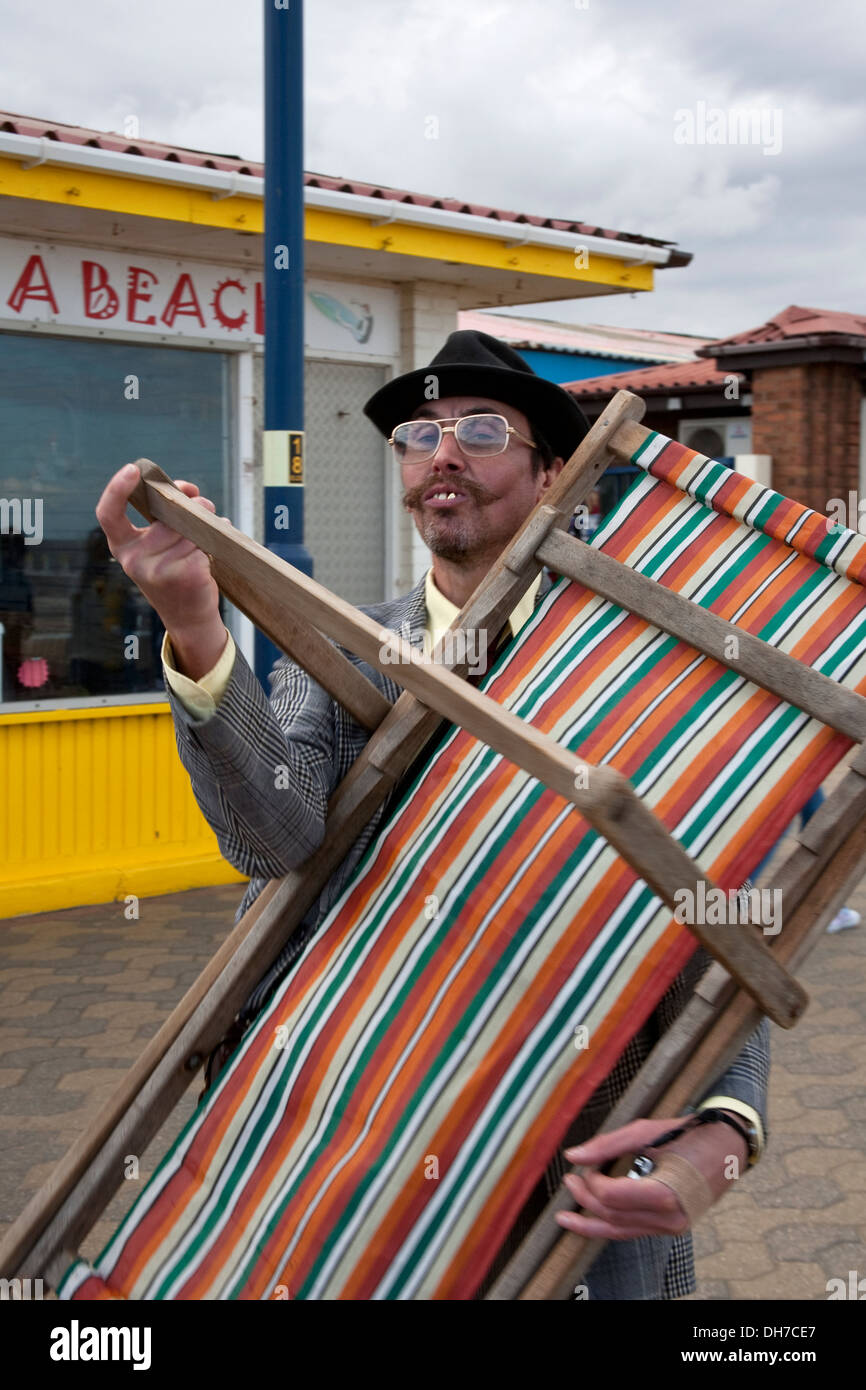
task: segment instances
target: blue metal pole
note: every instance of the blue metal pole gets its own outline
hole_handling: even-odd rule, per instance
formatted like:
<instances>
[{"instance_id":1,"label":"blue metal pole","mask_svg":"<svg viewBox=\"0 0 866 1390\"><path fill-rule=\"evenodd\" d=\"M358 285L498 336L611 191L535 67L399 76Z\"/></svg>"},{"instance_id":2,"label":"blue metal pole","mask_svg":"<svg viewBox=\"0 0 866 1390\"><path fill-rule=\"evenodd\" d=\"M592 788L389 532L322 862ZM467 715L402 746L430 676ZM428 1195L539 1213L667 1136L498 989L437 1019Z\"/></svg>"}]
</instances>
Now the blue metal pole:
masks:
<instances>
[{"instance_id":1,"label":"blue metal pole","mask_svg":"<svg viewBox=\"0 0 866 1390\"><path fill-rule=\"evenodd\" d=\"M264 254L265 345L264 358L264 542L269 549L310 576L313 559L304 546L304 239L303 176L303 0L264 0L265 84L265 221ZM255 672L268 692L267 676L280 651L257 630Z\"/></svg>"}]
</instances>

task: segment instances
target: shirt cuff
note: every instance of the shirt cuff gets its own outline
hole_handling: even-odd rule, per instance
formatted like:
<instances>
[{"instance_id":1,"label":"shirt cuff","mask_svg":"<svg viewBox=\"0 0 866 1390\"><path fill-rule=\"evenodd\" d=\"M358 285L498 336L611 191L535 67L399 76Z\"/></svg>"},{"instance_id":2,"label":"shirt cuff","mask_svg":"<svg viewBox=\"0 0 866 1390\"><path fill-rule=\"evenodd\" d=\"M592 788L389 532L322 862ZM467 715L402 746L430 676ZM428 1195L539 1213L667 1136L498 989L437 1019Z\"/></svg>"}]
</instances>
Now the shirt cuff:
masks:
<instances>
[{"instance_id":1,"label":"shirt cuff","mask_svg":"<svg viewBox=\"0 0 866 1390\"><path fill-rule=\"evenodd\" d=\"M175 657L168 633L164 634L161 653L165 680L185 710L199 722L204 722L212 717L219 701L229 683L235 659L236 649L232 636L226 628L226 643L222 653L213 668L196 682L177 670Z\"/></svg>"},{"instance_id":2,"label":"shirt cuff","mask_svg":"<svg viewBox=\"0 0 866 1390\"><path fill-rule=\"evenodd\" d=\"M755 1130L757 1137L757 1153L753 1160L754 1164L758 1162L763 1153L765 1142L763 1125L760 1114L750 1105L744 1101L734 1097L719 1095L713 1095L700 1103L697 1108L698 1111L710 1108L717 1109L726 1109L744 1118Z\"/></svg>"}]
</instances>

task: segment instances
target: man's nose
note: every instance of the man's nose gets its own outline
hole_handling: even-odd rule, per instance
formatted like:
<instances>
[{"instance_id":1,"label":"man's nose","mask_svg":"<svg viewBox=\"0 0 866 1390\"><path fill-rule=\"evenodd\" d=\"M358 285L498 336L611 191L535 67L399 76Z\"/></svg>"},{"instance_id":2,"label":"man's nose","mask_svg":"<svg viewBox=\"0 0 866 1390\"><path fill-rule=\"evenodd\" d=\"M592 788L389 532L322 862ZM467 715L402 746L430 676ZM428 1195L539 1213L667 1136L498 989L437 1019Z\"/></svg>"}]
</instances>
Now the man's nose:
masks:
<instances>
[{"instance_id":1,"label":"man's nose","mask_svg":"<svg viewBox=\"0 0 866 1390\"><path fill-rule=\"evenodd\" d=\"M462 470L465 468L466 460L456 441L454 432L443 433L441 444L432 462L434 467L438 466L444 471Z\"/></svg>"}]
</instances>

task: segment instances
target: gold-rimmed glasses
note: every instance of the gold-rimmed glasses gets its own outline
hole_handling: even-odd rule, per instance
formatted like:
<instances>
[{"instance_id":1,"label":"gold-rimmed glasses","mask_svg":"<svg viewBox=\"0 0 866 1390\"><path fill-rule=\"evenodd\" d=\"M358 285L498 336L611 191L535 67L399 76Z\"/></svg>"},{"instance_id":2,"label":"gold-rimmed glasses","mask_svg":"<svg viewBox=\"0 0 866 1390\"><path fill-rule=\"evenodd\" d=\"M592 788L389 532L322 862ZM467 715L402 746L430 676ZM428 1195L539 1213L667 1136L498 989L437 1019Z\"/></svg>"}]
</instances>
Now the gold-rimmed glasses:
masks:
<instances>
[{"instance_id":1,"label":"gold-rimmed glasses","mask_svg":"<svg viewBox=\"0 0 866 1390\"><path fill-rule=\"evenodd\" d=\"M471 458L493 457L504 452L512 435L532 447L536 447L535 443L508 422L503 415L492 413L481 413L460 417L449 417L445 420L421 419L404 422L396 427L388 441L400 463L413 464L430 461L437 454L446 433L453 433L461 452Z\"/></svg>"}]
</instances>

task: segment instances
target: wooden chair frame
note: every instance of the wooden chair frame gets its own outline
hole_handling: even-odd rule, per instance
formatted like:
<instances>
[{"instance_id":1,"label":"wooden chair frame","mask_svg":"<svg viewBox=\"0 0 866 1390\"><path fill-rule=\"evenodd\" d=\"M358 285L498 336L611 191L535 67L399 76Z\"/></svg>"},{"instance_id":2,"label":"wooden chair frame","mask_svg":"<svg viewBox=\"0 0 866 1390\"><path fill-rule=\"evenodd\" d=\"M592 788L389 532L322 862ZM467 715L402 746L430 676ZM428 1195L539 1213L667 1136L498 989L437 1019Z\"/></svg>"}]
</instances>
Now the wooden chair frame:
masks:
<instances>
[{"instance_id":1,"label":"wooden chair frame","mask_svg":"<svg viewBox=\"0 0 866 1390\"><path fill-rule=\"evenodd\" d=\"M463 680L458 643L441 644L429 661L394 636L384 657L381 626L184 496L155 464L140 459L142 479L131 501L148 520L161 520L207 551L220 590L371 731L371 738L330 801L325 841L303 867L267 885L168 1018L86 1133L81 1135L0 1242L0 1277L42 1277L55 1284L122 1181L124 1155L143 1152L380 803L397 783L443 719L457 723L572 802L672 910L677 889L711 883L619 773L609 768L586 765ZM644 1114L679 1114L725 1067L764 1014L788 1028L801 1016L808 998L792 975L831 916L866 869L866 751L861 747L840 785L809 823L778 881L786 907L785 930L768 946L757 930L694 925L691 929L715 959L680 1018L667 1032L601 1129L608 1130ZM704 652L862 745L866 736L866 699L565 533L571 516L610 464L629 459L650 432L640 425L644 402L622 390L614 398L452 625L494 638L544 564ZM490 1299L566 1299L603 1244L563 1233L551 1215L566 1202L556 1197L486 1297ZM405 691L393 705L327 638L388 673ZM740 646L737 661L725 659L726 639L735 631Z\"/></svg>"}]
</instances>

